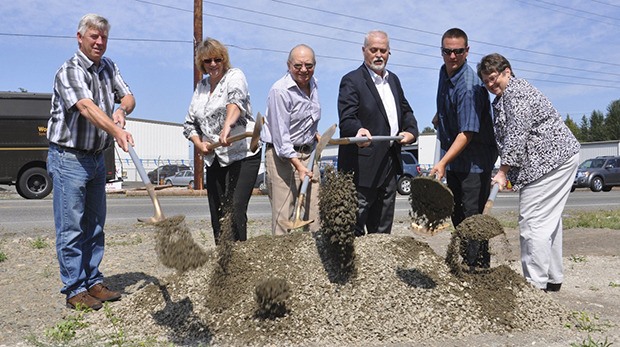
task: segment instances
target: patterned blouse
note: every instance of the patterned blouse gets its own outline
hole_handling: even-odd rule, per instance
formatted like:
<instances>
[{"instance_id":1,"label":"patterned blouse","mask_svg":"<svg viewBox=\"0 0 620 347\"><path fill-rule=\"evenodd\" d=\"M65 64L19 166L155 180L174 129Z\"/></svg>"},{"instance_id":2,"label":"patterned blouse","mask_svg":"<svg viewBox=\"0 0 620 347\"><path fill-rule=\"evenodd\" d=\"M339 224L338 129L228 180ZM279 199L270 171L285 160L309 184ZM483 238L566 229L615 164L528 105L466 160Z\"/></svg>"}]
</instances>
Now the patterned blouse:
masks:
<instances>
[{"instance_id":1,"label":"patterned blouse","mask_svg":"<svg viewBox=\"0 0 620 347\"><path fill-rule=\"evenodd\" d=\"M507 177L513 185L513 189L517 190L538 179L557 168L580 151L580 144L563 121L561 116L553 106L547 97L525 80L511 77L504 92L493 101L495 134L501 160L501 164L510 166Z\"/></svg>"},{"instance_id":2,"label":"patterned blouse","mask_svg":"<svg viewBox=\"0 0 620 347\"><path fill-rule=\"evenodd\" d=\"M217 85L213 93L210 92L209 77L202 80L195 89L184 124L184 136L189 139L193 136L197 135L213 143L218 142L220 133L226 117L226 105L231 104L237 105L241 111L240 117L231 130L230 136L253 130L255 122L251 114L250 96L246 79L242 71L237 68L231 68L226 72ZM214 151L204 156L205 164L210 167L216 157L222 167L256 154L249 150L250 137L248 139L235 142L227 147L218 147Z\"/></svg>"}]
</instances>

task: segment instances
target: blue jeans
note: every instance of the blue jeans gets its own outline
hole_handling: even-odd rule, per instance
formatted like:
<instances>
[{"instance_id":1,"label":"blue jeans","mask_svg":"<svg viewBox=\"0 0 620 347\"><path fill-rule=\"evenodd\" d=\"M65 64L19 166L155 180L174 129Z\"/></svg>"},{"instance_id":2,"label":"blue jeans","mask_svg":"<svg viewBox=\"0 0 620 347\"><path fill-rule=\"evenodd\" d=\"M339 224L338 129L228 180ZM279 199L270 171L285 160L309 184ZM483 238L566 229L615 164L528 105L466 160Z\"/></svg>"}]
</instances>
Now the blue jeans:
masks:
<instances>
[{"instance_id":1,"label":"blue jeans","mask_svg":"<svg viewBox=\"0 0 620 347\"><path fill-rule=\"evenodd\" d=\"M64 286L60 292L70 298L103 281L103 275L98 268L102 260L104 251L104 227L106 215L106 199L105 190L106 176L103 152L96 154L87 154L72 150L59 147L55 143L50 143L47 162L48 172L53 182L53 202L54 218L56 229L56 248L60 271L60 276Z\"/></svg>"}]
</instances>

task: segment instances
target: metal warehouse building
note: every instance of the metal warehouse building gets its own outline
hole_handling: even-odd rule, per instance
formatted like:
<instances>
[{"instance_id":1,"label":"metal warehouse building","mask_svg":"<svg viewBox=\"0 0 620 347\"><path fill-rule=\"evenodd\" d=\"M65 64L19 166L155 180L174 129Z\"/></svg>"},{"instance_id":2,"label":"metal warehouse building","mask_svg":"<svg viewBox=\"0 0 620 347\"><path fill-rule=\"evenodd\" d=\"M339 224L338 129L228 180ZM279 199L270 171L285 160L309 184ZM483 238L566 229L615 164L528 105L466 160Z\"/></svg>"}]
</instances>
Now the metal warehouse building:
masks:
<instances>
[{"instance_id":1,"label":"metal warehouse building","mask_svg":"<svg viewBox=\"0 0 620 347\"><path fill-rule=\"evenodd\" d=\"M151 171L161 165L170 164L183 164L193 167L193 146L182 134L183 126L179 123L156 121L128 117L126 128L134 136L135 148L136 152L141 159L146 171ZM435 134L422 134L414 144L405 147L402 149L410 151L416 155L420 164L430 167L434 161L435 154L436 138ZM597 156L610 155L616 156L620 155L620 140L608 141L581 143L580 162ZM142 181L128 153L116 148L116 162L117 176L122 177L127 181ZM323 155L337 155L337 146L329 146L324 150Z\"/></svg>"},{"instance_id":2,"label":"metal warehouse building","mask_svg":"<svg viewBox=\"0 0 620 347\"><path fill-rule=\"evenodd\" d=\"M153 170L161 165L168 164L184 164L193 167L193 146L182 134L183 128L182 124L176 123L149 120L127 117L126 130L132 134L134 139L136 153L141 160L142 164L147 172ZM116 165L117 175L127 181L142 181L129 154L116 147Z\"/></svg>"}]
</instances>

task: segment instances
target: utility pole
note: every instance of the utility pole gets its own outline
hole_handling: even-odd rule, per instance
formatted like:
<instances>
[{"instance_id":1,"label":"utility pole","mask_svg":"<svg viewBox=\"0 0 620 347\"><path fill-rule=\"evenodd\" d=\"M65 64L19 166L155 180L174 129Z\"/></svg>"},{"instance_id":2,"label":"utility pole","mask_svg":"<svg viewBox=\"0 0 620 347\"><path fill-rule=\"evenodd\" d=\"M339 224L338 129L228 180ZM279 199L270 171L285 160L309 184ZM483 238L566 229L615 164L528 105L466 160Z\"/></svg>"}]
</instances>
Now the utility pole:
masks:
<instances>
[{"instance_id":1,"label":"utility pole","mask_svg":"<svg viewBox=\"0 0 620 347\"><path fill-rule=\"evenodd\" d=\"M194 0L194 52L193 57L195 57L197 47L203 40L203 4L202 0ZM201 190L204 188L204 165L203 156L195 146L194 149L194 189ZM197 68L194 63L195 59L192 59L192 65L194 68L193 89L195 89L197 84L202 80L202 73Z\"/></svg>"}]
</instances>

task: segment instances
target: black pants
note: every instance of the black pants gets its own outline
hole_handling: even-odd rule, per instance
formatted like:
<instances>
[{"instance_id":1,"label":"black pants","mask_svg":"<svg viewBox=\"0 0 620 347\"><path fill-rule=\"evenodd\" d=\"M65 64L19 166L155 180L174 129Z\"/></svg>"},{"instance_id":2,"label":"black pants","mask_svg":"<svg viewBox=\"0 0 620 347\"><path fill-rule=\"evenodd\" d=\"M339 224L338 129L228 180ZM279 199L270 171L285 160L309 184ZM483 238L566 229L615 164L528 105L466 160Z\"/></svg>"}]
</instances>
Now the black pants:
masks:
<instances>
[{"instance_id":1,"label":"black pants","mask_svg":"<svg viewBox=\"0 0 620 347\"><path fill-rule=\"evenodd\" d=\"M388 161L389 169L381 185L377 187L357 187L358 207L358 213L355 231L355 236L363 236L365 233L365 228L368 234L375 233L383 233L390 234L392 229L394 216L396 193L397 193L396 170L390 158Z\"/></svg>"},{"instance_id":2,"label":"black pants","mask_svg":"<svg viewBox=\"0 0 620 347\"><path fill-rule=\"evenodd\" d=\"M210 213L214 236L216 244L219 244L222 232L221 227L221 222L226 213L232 213L232 218L233 240L238 241L243 241L247 240L247 210L259 169L261 157L260 151L258 154L233 163L224 167L220 165L216 158L211 166L206 167L206 171L207 175L206 182Z\"/></svg>"},{"instance_id":3,"label":"black pants","mask_svg":"<svg viewBox=\"0 0 620 347\"><path fill-rule=\"evenodd\" d=\"M490 192L491 172L477 173L465 173L448 171L446 176L448 186L451 190L454 196L454 210L451 218L454 226L458 226L465 218L482 213ZM461 255L466 263L470 266L477 266L485 268L490 267L490 255L488 245L488 241L466 240L462 240L461 245Z\"/></svg>"}]
</instances>

